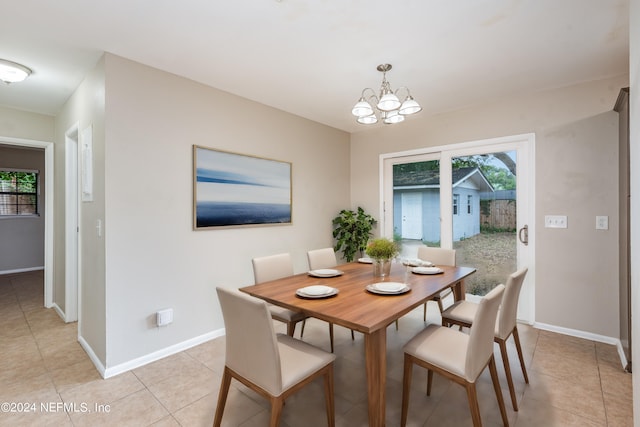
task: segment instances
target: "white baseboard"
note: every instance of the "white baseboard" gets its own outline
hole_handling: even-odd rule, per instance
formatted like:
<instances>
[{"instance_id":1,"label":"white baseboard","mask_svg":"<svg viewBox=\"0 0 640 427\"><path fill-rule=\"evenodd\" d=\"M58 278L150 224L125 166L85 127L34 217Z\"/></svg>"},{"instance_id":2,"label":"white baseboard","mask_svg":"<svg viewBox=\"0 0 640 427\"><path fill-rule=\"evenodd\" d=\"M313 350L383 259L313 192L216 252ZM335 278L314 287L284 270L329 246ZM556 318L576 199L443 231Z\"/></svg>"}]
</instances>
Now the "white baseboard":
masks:
<instances>
[{"instance_id":1,"label":"white baseboard","mask_svg":"<svg viewBox=\"0 0 640 427\"><path fill-rule=\"evenodd\" d=\"M104 366L91 347L82 336L78 336L78 341L90 358L90 359L102 377L105 378L105 371L106 371Z\"/></svg>"},{"instance_id":2,"label":"white baseboard","mask_svg":"<svg viewBox=\"0 0 640 427\"><path fill-rule=\"evenodd\" d=\"M44 266L40 266L36 267L32 267L19 269L10 270L6 270L0 271L0 275L15 274L29 272L33 271L44 270Z\"/></svg>"},{"instance_id":3,"label":"white baseboard","mask_svg":"<svg viewBox=\"0 0 640 427\"><path fill-rule=\"evenodd\" d=\"M134 369L155 361L188 349L206 342L219 337L225 335L225 329L223 328L182 342L124 363L111 367L105 369L102 365L98 366L94 360L95 365L105 379Z\"/></svg>"},{"instance_id":4,"label":"white baseboard","mask_svg":"<svg viewBox=\"0 0 640 427\"><path fill-rule=\"evenodd\" d=\"M61 308L54 302L51 307L46 307L49 308L53 308L62 320L65 321L65 314Z\"/></svg>"},{"instance_id":5,"label":"white baseboard","mask_svg":"<svg viewBox=\"0 0 640 427\"><path fill-rule=\"evenodd\" d=\"M532 327L539 329L566 335L603 343L616 346L623 370L625 369L628 363L620 340L616 338L573 329L536 322Z\"/></svg>"}]
</instances>

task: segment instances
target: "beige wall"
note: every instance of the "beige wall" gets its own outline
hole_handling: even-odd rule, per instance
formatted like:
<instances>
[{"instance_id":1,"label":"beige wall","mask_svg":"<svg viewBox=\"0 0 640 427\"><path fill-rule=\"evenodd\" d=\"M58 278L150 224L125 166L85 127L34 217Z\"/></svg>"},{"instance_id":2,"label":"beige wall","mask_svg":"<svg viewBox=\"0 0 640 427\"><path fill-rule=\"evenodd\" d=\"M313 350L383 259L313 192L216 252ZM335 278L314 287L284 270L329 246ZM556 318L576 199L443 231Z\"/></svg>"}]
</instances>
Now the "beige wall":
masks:
<instances>
[{"instance_id":1,"label":"beige wall","mask_svg":"<svg viewBox=\"0 0 640 427\"><path fill-rule=\"evenodd\" d=\"M66 156L65 133L75 125L80 133L91 125L93 129L94 200L90 202L82 202L79 207L80 211L79 225L81 229L80 254L80 288L81 300L77 305L82 308L79 314L79 334L103 365L107 359L106 338L105 281L105 262L104 239L97 236L96 229L96 218L104 218L105 197L104 192L104 142L105 138L104 125L105 118L104 103L104 63L102 59L85 78L78 88L66 103L56 119L55 150L55 168L57 172L55 179L55 260L54 301L63 311L67 309L65 303L65 163Z\"/></svg>"},{"instance_id":2,"label":"beige wall","mask_svg":"<svg viewBox=\"0 0 640 427\"><path fill-rule=\"evenodd\" d=\"M0 218L0 273L43 268L44 264L44 231L45 223L44 219L45 183L45 157L43 149L29 148L23 148L7 145L1 145L2 140L0 137L0 168L11 168L37 170L39 179L39 189L38 202L39 216L16 218Z\"/></svg>"},{"instance_id":3,"label":"beige wall","mask_svg":"<svg viewBox=\"0 0 640 427\"><path fill-rule=\"evenodd\" d=\"M238 287L254 283L250 258L282 252L291 252L296 273L307 270L306 250L333 245L331 220L340 210L350 205L349 180L349 134L200 84L111 55L106 55L105 228L106 262L107 368L116 366L222 328L223 323L215 292L215 286ZM193 144L290 162L293 166L293 225L193 231L192 226L192 148ZM163 308L174 308L174 324L161 328L154 327L154 313Z\"/></svg>"},{"instance_id":4,"label":"beige wall","mask_svg":"<svg viewBox=\"0 0 640 427\"><path fill-rule=\"evenodd\" d=\"M618 124L617 113L612 111L620 88L627 86L628 76L619 77L543 92L530 96L517 96L474 108L433 116L416 116L397 126L381 126L351 135L351 182L352 206L362 206L379 217L379 154L535 132L536 147L535 168L536 235L529 237L535 239L536 252L535 275L536 305L535 321L613 338L618 338L618 307L617 220L618 216L617 179ZM569 228L560 232L543 228L544 214L563 214L569 216ZM595 231L595 215L609 215L610 231ZM568 310L568 304L579 309Z\"/></svg>"},{"instance_id":5,"label":"beige wall","mask_svg":"<svg viewBox=\"0 0 640 427\"><path fill-rule=\"evenodd\" d=\"M632 313L640 313L640 224L638 220L640 216L640 200L638 196L640 189L640 28L637 24L640 20L640 0L631 0L630 11L630 33L629 37L630 43L630 141L631 201L631 245ZM636 371L639 365L638 358L640 354L640 316L632 316L632 358ZM635 427L640 426L640 375L635 374L633 378L634 422Z\"/></svg>"},{"instance_id":6,"label":"beige wall","mask_svg":"<svg viewBox=\"0 0 640 427\"><path fill-rule=\"evenodd\" d=\"M54 122L55 118L51 116L17 110L4 107L0 107L0 137L5 137L25 139L48 142L52 142L54 137Z\"/></svg>"}]
</instances>

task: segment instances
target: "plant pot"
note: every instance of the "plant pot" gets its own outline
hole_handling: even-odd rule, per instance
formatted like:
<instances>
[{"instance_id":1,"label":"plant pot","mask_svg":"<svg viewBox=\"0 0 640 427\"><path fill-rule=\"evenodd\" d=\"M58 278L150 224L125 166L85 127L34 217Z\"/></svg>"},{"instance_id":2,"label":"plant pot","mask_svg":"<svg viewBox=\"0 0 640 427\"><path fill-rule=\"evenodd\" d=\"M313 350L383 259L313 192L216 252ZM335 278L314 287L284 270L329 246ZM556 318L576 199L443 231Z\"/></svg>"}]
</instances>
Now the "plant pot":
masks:
<instances>
[{"instance_id":1,"label":"plant pot","mask_svg":"<svg viewBox=\"0 0 640 427\"><path fill-rule=\"evenodd\" d=\"M381 277L383 278L389 276L390 274L392 259L374 259L372 264L373 266L373 273L374 277Z\"/></svg>"}]
</instances>

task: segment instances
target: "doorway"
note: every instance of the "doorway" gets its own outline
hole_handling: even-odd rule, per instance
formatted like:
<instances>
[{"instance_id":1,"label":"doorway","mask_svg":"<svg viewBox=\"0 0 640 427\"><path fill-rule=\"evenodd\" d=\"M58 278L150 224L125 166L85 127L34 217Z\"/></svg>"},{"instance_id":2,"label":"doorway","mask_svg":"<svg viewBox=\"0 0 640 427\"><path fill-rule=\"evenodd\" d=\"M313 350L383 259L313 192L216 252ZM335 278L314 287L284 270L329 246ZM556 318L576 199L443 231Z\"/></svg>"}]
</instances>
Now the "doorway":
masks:
<instances>
[{"instance_id":1,"label":"doorway","mask_svg":"<svg viewBox=\"0 0 640 427\"><path fill-rule=\"evenodd\" d=\"M44 306L48 308L53 307L53 250L54 246L53 225L53 211L54 199L53 195L54 181L54 146L53 142L17 138L0 136L0 144L21 147L39 148L44 149L45 155L44 186L45 190L44 203L44 235Z\"/></svg>"},{"instance_id":2,"label":"doorway","mask_svg":"<svg viewBox=\"0 0 640 427\"><path fill-rule=\"evenodd\" d=\"M393 153L383 156L383 229L385 235L405 238L404 224L414 222L406 216L415 214L405 209L404 192L421 192L423 200L422 210L418 215L422 224L421 244L457 249L457 265L479 268L467 285L467 293L483 295L493 286L506 280L506 276L517 269L528 265L529 272L521 293L518 318L529 323L534 323L535 302L533 262L533 231L534 205L533 172L534 134L527 134L417 150L407 153ZM412 250L418 251L414 244Z\"/></svg>"}]
</instances>

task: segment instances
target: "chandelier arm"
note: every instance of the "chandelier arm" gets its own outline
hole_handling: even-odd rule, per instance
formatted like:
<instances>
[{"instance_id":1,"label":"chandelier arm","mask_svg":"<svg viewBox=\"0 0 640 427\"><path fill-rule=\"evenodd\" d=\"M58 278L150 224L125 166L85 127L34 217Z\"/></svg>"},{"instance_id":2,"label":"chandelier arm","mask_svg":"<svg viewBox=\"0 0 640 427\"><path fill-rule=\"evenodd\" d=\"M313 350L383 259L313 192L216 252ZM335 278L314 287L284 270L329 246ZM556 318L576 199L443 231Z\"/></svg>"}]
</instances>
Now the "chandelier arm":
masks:
<instances>
[{"instance_id":1,"label":"chandelier arm","mask_svg":"<svg viewBox=\"0 0 640 427\"><path fill-rule=\"evenodd\" d=\"M411 96L409 88L405 86L401 86L395 90L394 94L400 98L399 95L400 92L403 88L406 92L406 96L404 98L404 100L408 99Z\"/></svg>"}]
</instances>

